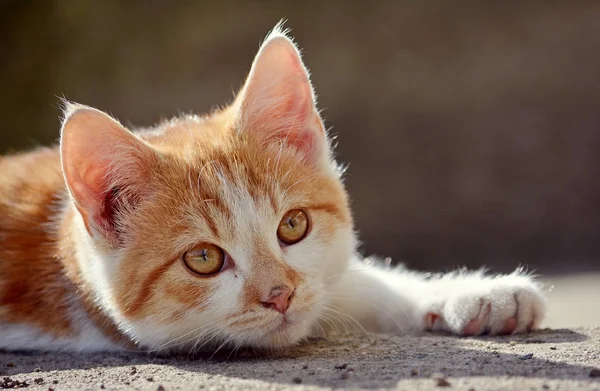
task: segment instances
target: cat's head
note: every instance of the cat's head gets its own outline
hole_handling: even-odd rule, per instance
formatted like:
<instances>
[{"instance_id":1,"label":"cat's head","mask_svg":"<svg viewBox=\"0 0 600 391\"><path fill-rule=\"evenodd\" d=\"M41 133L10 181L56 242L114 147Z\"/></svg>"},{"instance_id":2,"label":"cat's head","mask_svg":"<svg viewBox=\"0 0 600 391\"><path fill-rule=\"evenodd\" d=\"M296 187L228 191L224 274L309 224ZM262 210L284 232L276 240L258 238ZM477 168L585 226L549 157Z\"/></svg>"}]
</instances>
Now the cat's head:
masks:
<instances>
[{"instance_id":1,"label":"cat's head","mask_svg":"<svg viewBox=\"0 0 600 391\"><path fill-rule=\"evenodd\" d=\"M120 328L141 345L153 349L198 348L208 340L261 347L283 347L303 338L327 305L327 294L345 268L355 249L355 237L348 201L315 100L308 73L293 42L277 27L262 44L245 84L230 107L205 116L183 116L134 135L105 113L85 106L67 105L62 131L61 152L63 173L75 208L74 219L78 261L81 274L101 304L117 322Z\"/></svg>"}]
</instances>

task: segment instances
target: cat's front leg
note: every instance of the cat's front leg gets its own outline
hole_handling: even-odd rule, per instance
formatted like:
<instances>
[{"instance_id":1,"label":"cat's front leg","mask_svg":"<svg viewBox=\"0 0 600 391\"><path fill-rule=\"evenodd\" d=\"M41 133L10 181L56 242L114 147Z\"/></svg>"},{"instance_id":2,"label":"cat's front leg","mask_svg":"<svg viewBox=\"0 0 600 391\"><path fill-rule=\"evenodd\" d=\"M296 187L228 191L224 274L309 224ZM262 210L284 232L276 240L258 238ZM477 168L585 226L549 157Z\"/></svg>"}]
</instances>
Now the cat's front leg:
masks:
<instances>
[{"instance_id":1,"label":"cat's front leg","mask_svg":"<svg viewBox=\"0 0 600 391\"><path fill-rule=\"evenodd\" d=\"M446 331L459 335L501 334L518 333L537 328L545 313L545 301L540 284L531 277L519 270L507 275L489 276L480 271L458 271L446 274L432 275L410 271L402 267L390 268L367 263L353 259L348 270L336 284L330 295L330 316L345 317L359 323L366 331L403 334L427 330Z\"/></svg>"},{"instance_id":2,"label":"cat's front leg","mask_svg":"<svg viewBox=\"0 0 600 391\"><path fill-rule=\"evenodd\" d=\"M332 323L335 329L335 321L354 325L369 332L401 334L413 334L425 329L425 314L422 310L422 298L427 294L428 288L423 274L410 272L403 268L391 268L382 266L375 262L364 261L357 257L351 260L348 268L341 276L328 293L328 302L322 315L325 328Z\"/></svg>"},{"instance_id":3,"label":"cat's front leg","mask_svg":"<svg viewBox=\"0 0 600 391\"><path fill-rule=\"evenodd\" d=\"M545 313L545 300L541 285L531 276L517 270L509 275L487 276L482 272L474 272L460 271L434 277L428 280L430 291L428 298L420 307L424 317L425 328L431 330L443 330L462 335L499 334L519 333L535 329L538 327Z\"/></svg>"}]
</instances>

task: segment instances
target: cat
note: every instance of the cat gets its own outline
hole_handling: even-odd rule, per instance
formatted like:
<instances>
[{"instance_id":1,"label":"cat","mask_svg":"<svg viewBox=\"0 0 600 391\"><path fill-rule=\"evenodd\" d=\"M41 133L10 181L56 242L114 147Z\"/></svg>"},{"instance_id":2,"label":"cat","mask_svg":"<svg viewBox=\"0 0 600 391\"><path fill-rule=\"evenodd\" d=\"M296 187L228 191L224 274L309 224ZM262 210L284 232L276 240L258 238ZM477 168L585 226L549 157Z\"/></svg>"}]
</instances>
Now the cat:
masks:
<instances>
[{"instance_id":1,"label":"cat","mask_svg":"<svg viewBox=\"0 0 600 391\"><path fill-rule=\"evenodd\" d=\"M310 336L336 328L335 321L371 333L417 334L428 329L462 335L522 333L538 327L545 313L545 297L542 285L520 269L508 275L489 276L481 271L460 271L436 275L413 272L401 267L392 268L360 258L347 192L319 111L309 74L292 39L279 23L262 43L244 85L229 106L204 116L182 115L152 128L130 132L111 116L88 106L65 102L60 145L0 158L0 349L39 350L189 352L209 347L236 346L276 349L294 345Z\"/></svg>"}]
</instances>

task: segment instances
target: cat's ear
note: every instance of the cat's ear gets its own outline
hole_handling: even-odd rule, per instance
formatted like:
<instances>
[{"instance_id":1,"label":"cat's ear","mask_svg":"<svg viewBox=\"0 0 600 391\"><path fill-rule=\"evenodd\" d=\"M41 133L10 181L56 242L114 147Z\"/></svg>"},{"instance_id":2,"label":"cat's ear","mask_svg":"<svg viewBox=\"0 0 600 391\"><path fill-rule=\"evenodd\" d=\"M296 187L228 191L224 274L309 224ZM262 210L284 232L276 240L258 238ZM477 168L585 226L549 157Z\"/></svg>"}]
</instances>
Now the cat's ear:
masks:
<instances>
[{"instance_id":1,"label":"cat's ear","mask_svg":"<svg viewBox=\"0 0 600 391\"><path fill-rule=\"evenodd\" d=\"M156 160L156 153L147 145L110 116L98 110L80 105L68 104L65 113L61 133L61 161L64 178L73 201L84 221L90 235L104 240L114 247L120 243L119 214L132 209L147 190L146 181L150 168Z\"/></svg>"},{"instance_id":2,"label":"cat's ear","mask_svg":"<svg viewBox=\"0 0 600 391\"><path fill-rule=\"evenodd\" d=\"M249 75L234 104L238 129L242 132L252 132L268 141L272 140L285 143L297 149L311 162L329 162L329 147L324 127L317 108L315 96L308 72L295 45L278 26L268 36L255 58Z\"/></svg>"}]
</instances>

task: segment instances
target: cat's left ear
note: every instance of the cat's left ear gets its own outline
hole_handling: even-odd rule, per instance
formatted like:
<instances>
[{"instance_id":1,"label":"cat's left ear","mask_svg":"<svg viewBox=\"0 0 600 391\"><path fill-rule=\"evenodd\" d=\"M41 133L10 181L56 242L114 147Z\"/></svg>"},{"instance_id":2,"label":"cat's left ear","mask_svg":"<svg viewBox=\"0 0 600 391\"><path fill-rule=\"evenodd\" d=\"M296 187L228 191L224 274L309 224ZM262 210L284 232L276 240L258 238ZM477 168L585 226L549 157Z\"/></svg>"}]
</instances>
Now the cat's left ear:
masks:
<instances>
[{"instance_id":1,"label":"cat's left ear","mask_svg":"<svg viewBox=\"0 0 600 391\"><path fill-rule=\"evenodd\" d=\"M328 164L330 159L329 146L324 127L317 108L315 96L308 71L304 65L297 47L278 25L268 36L255 58L247 80L237 97L234 106L238 129L242 132L251 132L268 141L281 142L297 149L309 163Z\"/></svg>"}]
</instances>

